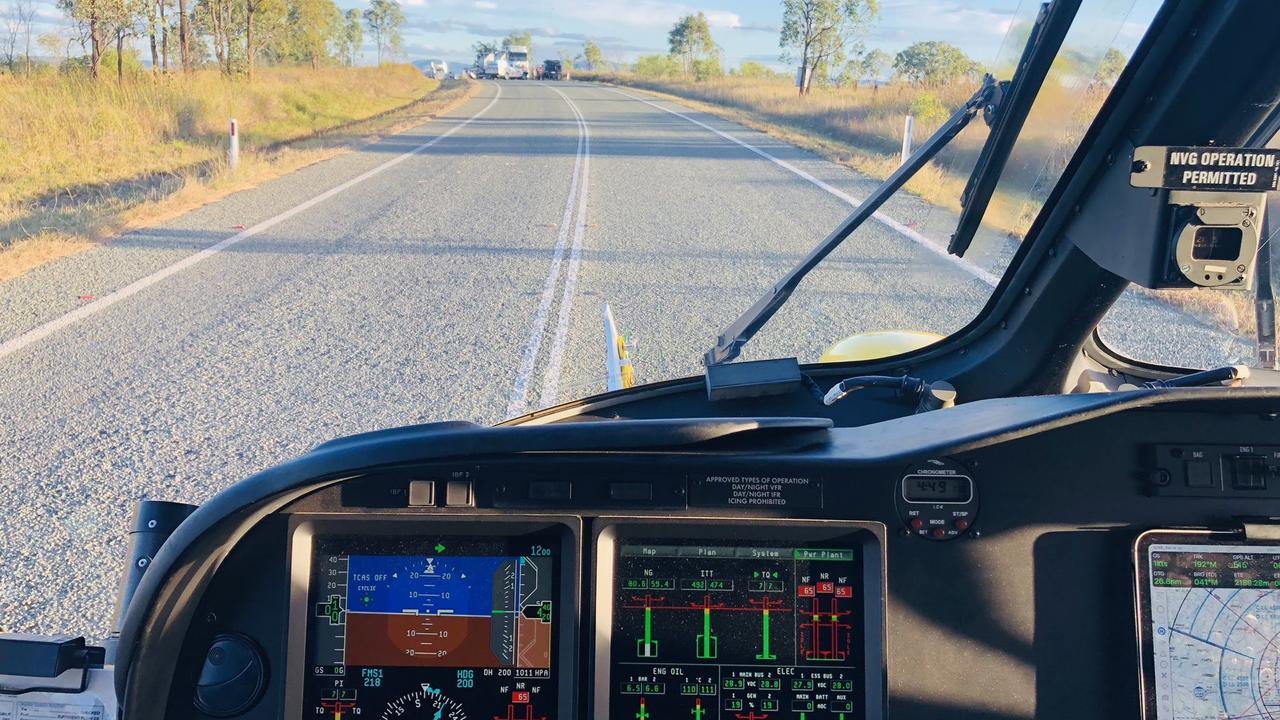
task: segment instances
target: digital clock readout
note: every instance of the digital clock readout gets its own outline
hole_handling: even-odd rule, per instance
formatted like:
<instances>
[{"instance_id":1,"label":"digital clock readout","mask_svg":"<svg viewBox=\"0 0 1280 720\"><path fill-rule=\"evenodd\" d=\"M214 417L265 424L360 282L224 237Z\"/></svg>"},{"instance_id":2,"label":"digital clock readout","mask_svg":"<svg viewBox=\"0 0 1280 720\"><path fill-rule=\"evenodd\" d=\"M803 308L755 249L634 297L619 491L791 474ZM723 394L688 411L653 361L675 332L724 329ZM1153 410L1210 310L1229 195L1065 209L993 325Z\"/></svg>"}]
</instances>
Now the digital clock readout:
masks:
<instances>
[{"instance_id":1,"label":"digital clock readout","mask_svg":"<svg viewBox=\"0 0 1280 720\"><path fill-rule=\"evenodd\" d=\"M968 478L961 476L926 476L919 475L906 478L903 484L904 498L910 502L965 502L969 500L971 494Z\"/></svg>"}]
</instances>

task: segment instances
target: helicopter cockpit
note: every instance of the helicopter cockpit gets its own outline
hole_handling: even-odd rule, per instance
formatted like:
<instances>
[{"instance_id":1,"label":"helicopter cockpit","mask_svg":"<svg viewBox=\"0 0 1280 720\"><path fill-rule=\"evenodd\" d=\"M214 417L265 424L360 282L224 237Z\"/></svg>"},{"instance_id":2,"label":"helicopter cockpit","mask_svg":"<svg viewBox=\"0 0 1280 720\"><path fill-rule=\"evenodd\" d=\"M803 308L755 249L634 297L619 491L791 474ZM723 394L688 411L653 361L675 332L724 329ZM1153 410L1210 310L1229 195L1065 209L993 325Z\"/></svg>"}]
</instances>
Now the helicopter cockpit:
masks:
<instances>
[{"instance_id":1,"label":"helicopter cockpit","mask_svg":"<svg viewBox=\"0 0 1280 720\"><path fill-rule=\"evenodd\" d=\"M1081 0L1046 2L1007 77L992 76L827 238L707 345L701 376L633 385L625 342L608 342L609 390L486 426L465 422L428 423L339 438L236 484L196 507L177 497L144 501L134 514L115 630L102 644L77 636L0 635L0 717L438 720L836 720L1120 718L1258 720L1280 712L1280 372L1276 372L1270 255L1280 150L1270 146L1280 127L1280 5L1257 0L1163 4L977 318L951 335L897 352L803 364L794 358L738 359L806 277L969 124L989 127L946 252L967 253L1019 133L1074 21ZM1163 367L1119 356L1098 338L1098 325L1129 286L1245 296L1259 309L1260 362L1219 368Z\"/></svg>"}]
</instances>

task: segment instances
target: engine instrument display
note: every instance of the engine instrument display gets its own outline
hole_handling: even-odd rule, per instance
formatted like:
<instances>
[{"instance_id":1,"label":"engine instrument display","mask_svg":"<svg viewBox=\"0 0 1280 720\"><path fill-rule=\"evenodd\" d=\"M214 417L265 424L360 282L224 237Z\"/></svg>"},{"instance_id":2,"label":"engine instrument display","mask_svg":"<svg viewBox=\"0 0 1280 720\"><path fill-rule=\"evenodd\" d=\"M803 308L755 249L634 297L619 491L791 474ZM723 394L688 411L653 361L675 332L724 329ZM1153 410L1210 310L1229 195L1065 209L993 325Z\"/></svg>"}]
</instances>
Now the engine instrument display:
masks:
<instances>
[{"instance_id":1,"label":"engine instrument display","mask_svg":"<svg viewBox=\"0 0 1280 720\"><path fill-rule=\"evenodd\" d=\"M755 527L749 532L733 532L739 540L634 536L617 539L614 544L608 717L618 720L658 720L662 718L689 718L693 720L842 719L868 718L869 665L879 670L879 658L868 658L868 605L879 637L879 571L868 573L868 555L877 569L878 558L858 532L808 541L782 535L771 537L767 528Z\"/></svg>"},{"instance_id":2,"label":"engine instrument display","mask_svg":"<svg viewBox=\"0 0 1280 720\"><path fill-rule=\"evenodd\" d=\"M1144 680L1148 720L1218 720L1222 718L1267 718L1280 711L1280 687L1276 682L1280 653L1280 545L1187 542L1188 538L1155 538L1139 546L1143 572L1139 580L1144 619Z\"/></svg>"},{"instance_id":3,"label":"engine instrument display","mask_svg":"<svg viewBox=\"0 0 1280 720\"><path fill-rule=\"evenodd\" d=\"M506 537L447 535L416 538L320 535L313 538L306 638L308 664L303 685L303 717L339 720L355 717L416 720L546 720L557 717L556 649L557 641L560 538L554 532Z\"/></svg>"}]
</instances>

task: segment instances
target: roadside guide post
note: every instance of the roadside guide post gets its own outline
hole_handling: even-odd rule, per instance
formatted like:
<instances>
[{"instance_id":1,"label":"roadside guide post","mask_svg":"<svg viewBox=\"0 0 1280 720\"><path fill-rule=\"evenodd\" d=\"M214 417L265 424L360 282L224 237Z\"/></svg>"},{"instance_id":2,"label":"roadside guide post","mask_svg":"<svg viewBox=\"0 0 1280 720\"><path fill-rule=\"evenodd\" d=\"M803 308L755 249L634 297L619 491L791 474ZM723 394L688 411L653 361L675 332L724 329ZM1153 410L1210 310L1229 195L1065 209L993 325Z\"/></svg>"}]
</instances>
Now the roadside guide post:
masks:
<instances>
[{"instance_id":1,"label":"roadside guide post","mask_svg":"<svg viewBox=\"0 0 1280 720\"><path fill-rule=\"evenodd\" d=\"M237 119L230 118L228 164L232 171L237 170L239 159L239 140Z\"/></svg>"},{"instance_id":2,"label":"roadside guide post","mask_svg":"<svg viewBox=\"0 0 1280 720\"><path fill-rule=\"evenodd\" d=\"M907 115L905 118L903 136L901 150L901 156L900 163L905 164L912 152L913 133L914 119L912 115Z\"/></svg>"}]
</instances>

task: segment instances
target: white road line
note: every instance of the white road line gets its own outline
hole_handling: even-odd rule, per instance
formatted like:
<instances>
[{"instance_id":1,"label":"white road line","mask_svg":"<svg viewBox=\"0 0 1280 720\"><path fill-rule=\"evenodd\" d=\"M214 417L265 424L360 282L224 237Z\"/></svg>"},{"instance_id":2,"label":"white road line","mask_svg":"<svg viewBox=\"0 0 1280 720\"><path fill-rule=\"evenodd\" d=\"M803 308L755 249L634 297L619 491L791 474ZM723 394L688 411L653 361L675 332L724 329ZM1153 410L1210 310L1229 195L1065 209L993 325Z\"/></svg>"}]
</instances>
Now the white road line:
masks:
<instances>
[{"instance_id":1,"label":"white road line","mask_svg":"<svg viewBox=\"0 0 1280 720\"><path fill-rule=\"evenodd\" d=\"M541 296L539 305L531 324L528 340L508 403L506 417L515 417L525 413L527 408L529 386L548 322L564 254L573 220L574 201L577 195L584 162L585 138L583 122L575 120L578 131L577 149L571 183L563 214L551 263Z\"/></svg>"},{"instance_id":2,"label":"white road line","mask_svg":"<svg viewBox=\"0 0 1280 720\"><path fill-rule=\"evenodd\" d=\"M501 85L495 84L496 94L479 112L430 140L306 201L151 274L139 279L124 287L0 344L0 358L7 356L97 313L137 293L203 261L229 247L258 234L327 200L423 151L460 130L490 110L501 96Z\"/></svg>"},{"instance_id":3,"label":"white road line","mask_svg":"<svg viewBox=\"0 0 1280 720\"><path fill-rule=\"evenodd\" d=\"M801 169L751 144L685 114L644 98L613 88L604 88L646 104L683 119L741 146L802 178L854 207L861 206L863 199L850 195ZM879 211L872 215L876 220L993 288L999 283L999 277L963 259L949 253L943 248L929 240L921 234Z\"/></svg>"},{"instance_id":4,"label":"white road line","mask_svg":"<svg viewBox=\"0 0 1280 720\"><path fill-rule=\"evenodd\" d=\"M543 375L540 403L543 408L556 404L565 348L569 331L570 316L573 304L581 258L581 248L587 222L587 203L589 190L590 130L584 116L570 98L558 88L548 86L563 98L572 110L580 123L580 130L584 143L581 178L573 243L570 253L567 272L559 308L558 322L547 365Z\"/></svg>"}]
</instances>

